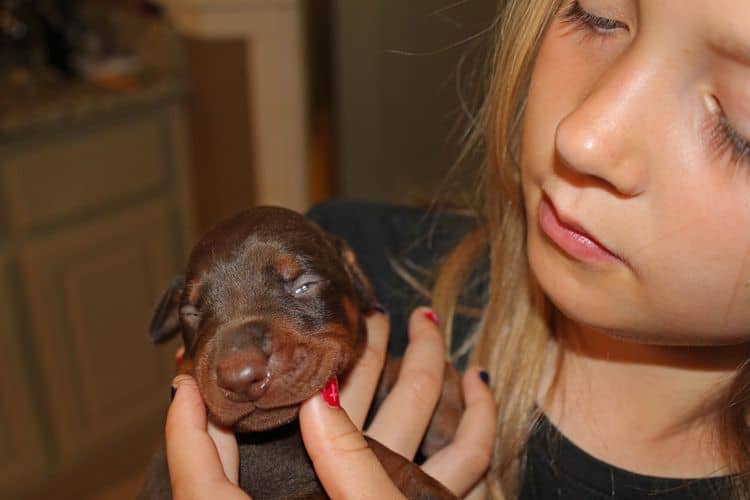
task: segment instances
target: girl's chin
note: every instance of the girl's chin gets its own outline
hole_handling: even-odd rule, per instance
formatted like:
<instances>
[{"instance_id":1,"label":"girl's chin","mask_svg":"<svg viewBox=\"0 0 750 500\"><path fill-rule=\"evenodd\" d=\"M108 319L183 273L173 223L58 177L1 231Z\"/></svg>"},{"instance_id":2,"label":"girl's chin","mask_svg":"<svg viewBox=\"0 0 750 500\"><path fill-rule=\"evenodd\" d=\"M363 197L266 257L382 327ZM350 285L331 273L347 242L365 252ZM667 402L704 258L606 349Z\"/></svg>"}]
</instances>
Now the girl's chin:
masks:
<instances>
[{"instance_id":1,"label":"girl's chin","mask_svg":"<svg viewBox=\"0 0 750 500\"><path fill-rule=\"evenodd\" d=\"M564 329L572 328L580 332L584 332L588 335L600 335L612 340L625 343L659 347L697 347L702 348L746 345L750 344L750 337L741 335L707 336L686 334L675 331L665 331L658 328L640 329L633 325L615 325L600 318L593 322L591 317L580 316L567 312L555 305L558 316L556 323Z\"/></svg>"}]
</instances>

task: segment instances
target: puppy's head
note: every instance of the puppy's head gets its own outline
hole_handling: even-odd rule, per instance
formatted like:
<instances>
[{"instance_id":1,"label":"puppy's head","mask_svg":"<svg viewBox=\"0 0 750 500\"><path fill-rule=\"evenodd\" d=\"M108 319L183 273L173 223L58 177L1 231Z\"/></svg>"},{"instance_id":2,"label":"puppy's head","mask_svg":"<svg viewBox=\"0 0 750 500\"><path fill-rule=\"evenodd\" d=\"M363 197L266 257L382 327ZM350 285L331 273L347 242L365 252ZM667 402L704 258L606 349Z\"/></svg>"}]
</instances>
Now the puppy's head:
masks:
<instances>
[{"instance_id":1,"label":"puppy's head","mask_svg":"<svg viewBox=\"0 0 750 500\"><path fill-rule=\"evenodd\" d=\"M293 211L275 207L257 207L241 213L212 229L200 240L191 253L186 273L177 277L165 292L152 320L150 332L153 342L163 342L181 331L186 351L179 371L195 376L212 420L239 432L265 430L287 423L296 417L300 403L322 389L330 378L344 372L357 357L365 341L364 317L377 306L371 286L357 265L353 252L341 239L328 235L316 225Z\"/></svg>"}]
</instances>

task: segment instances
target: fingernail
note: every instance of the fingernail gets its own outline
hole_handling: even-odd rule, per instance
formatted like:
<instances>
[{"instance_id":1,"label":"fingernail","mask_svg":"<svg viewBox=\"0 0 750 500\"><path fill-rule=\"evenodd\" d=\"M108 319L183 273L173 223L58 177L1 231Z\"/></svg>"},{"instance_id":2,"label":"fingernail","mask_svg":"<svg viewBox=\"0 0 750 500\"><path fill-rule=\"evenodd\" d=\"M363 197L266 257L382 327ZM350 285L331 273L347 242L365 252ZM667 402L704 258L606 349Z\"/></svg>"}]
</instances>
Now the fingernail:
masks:
<instances>
[{"instance_id":1,"label":"fingernail","mask_svg":"<svg viewBox=\"0 0 750 500\"><path fill-rule=\"evenodd\" d=\"M340 408L339 394L339 390L337 378L334 375L327 383L324 388L321 392L323 398L330 408Z\"/></svg>"},{"instance_id":2,"label":"fingernail","mask_svg":"<svg viewBox=\"0 0 750 500\"><path fill-rule=\"evenodd\" d=\"M175 386L171 386L171 392L170 401L173 401L177 388Z\"/></svg>"},{"instance_id":3,"label":"fingernail","mask_svg":"<svg viewBox=\"0 0 750 500\"><path fill-rule=\"evenodd\" d=\"M430 309L424 313L424 316L431 321L436 325L438 325L438 318L435 312L431 309Z\"/></svg>"},{"instance_id":4,"label":"fingernail","mask_svg":"<svg viewBox=\"0 0 750 500\"><path fill-rule=\"evenodd\" d=\"M490 377L489 376L488 372L487 372L483 370L479 372L479 376L482 381L487 385L489 386Z\"/></svg>"},{"instance_id":5,"label":"fingernail","mask_svg":"<svg viewBox=\"0 0 750 500\"><path fill-rule=\"evenodd\" d=\"M375 305L374 308L375 311L385 315L388 315L388 312L382 304L379 303Z\"/></svg>"}]
</instances>

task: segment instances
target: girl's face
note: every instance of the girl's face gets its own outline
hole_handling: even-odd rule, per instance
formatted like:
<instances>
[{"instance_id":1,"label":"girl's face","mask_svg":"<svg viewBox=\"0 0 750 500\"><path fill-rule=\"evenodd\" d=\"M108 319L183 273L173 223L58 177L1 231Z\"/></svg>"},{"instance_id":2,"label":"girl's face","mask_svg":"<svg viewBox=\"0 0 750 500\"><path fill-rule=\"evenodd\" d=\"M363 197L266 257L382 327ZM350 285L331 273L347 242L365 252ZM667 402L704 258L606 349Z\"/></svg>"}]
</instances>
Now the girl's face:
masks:
<instances>
[{"instance_id":1,"label":"girl's face","mask_svg":"<svg viewBox=\"0 0 750 500\"><path fill-rule=\"evenodd\" d=\"M738 0L566 0L542 42L532 77L524 120L522 148L522 179L528 222L528 252L531 268L551 300L567 317L625 338L656 344L723 344L750 341L750 144L750 1Z\"/></svg>"}]
</instances>

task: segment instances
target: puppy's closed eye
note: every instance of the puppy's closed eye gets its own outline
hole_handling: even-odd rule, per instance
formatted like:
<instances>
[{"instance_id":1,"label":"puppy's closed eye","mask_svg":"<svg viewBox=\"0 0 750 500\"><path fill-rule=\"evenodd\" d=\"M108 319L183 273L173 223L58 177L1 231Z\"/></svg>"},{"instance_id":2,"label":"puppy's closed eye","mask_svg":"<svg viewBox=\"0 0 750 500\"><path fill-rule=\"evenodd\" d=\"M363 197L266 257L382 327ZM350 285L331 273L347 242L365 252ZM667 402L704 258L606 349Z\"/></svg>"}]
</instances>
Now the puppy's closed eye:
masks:
<instances>
[{"instance_id":1,"label":"puppy's closed eye","mask_svg":"<svg viewBox=\"0 0 750 500\"><path fill-rule=\"evenodd\" d=\"M286 289L295 297L302 297L310 293L327 281L320 276L312 274L304 274L287 284Z\"/></svg>"},{"instance_id":2,"label":"puppy's closed eye","mask_svg":"<svg viewBox=\"0 0 750 500\"><path fill-rule=\"evenodd\" d=\"M199 309L195 305L189 304L181 306L179 311L180 315L187 324L192 328L197 328L201 318L201 314Z\"/></svg>"}]
</instances>

